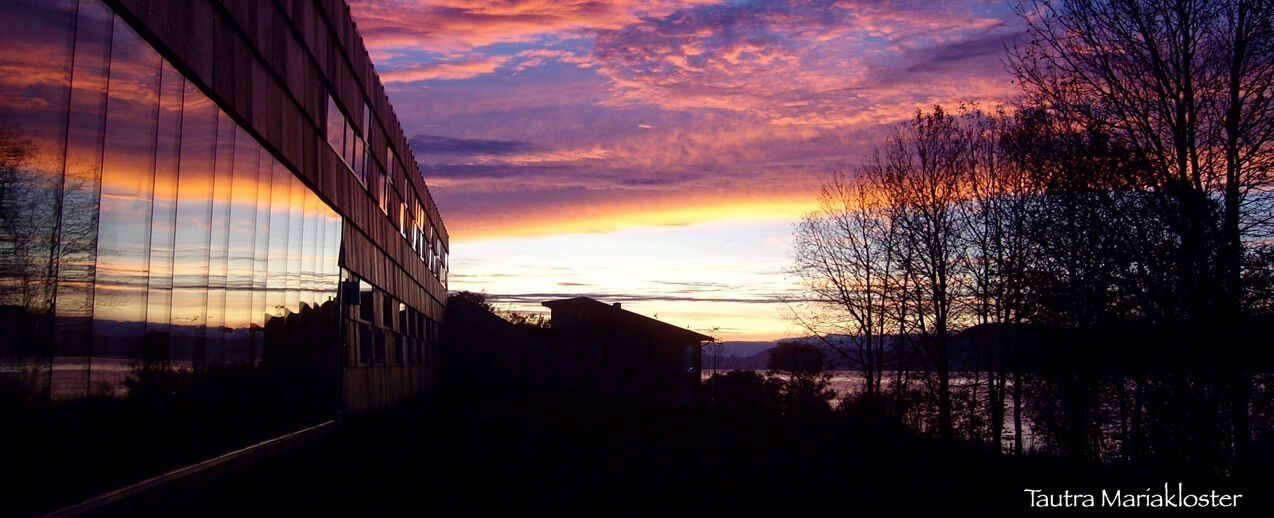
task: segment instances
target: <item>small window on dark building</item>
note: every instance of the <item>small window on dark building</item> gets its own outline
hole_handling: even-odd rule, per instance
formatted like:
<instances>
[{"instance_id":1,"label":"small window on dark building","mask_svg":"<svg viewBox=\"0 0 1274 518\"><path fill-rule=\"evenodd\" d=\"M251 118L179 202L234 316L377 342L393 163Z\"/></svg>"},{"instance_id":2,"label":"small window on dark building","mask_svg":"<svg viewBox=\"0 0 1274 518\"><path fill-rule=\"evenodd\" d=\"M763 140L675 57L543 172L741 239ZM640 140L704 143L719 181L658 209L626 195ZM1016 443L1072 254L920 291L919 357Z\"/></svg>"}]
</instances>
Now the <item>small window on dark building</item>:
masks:
<instances>
[{"instance_id":1,"label":"small window on dark building","mask_svg":"<svg viewBox=\"0 0 1274 518\"><path fill-rule=\"evenodd\" d=\"M339 155L343 155L345 132L345 118L334 98L329 95L329 100L327 108L327 126L326 130L328 143Z\"/></svg>"},{"instance_id":2,"label":"small window on dark building","mask_svg":"<svg viewBox=\"0 0 1274 518\"><path fill-rule=\"evenodd\" d=\"M374 299L373 301L374 288L367 282L359 280L359 318L364 321L370 322L374 321Z\"/></svg>"},{"instance_id":3,"label":"small window on dark building","mask_svg":"<svg viewBox=\"0 0 1274 518\"><path fill-rule=\"evenodd\" d=\"M374 328L374 342L375 364L378 365L384 365L386 361L386 338L384 330L379 328Z\"/></svg>"},{"instance_id":4,"label":"small window on dark building","mask_svg":"<svg viewBox=\"0 0 1274 518\"><path fill-rule=\"evenodd\" d=\"M371 326L366 323L358 323L359 334L358 344L359 356L359 365L370 365L373 360L373 335Z\"/></svg>"},{"instance_id":5,"label":"small window on dark building","mask_svg":"<svg viewBox=\"0 0 1274 518\"><path fill-rule=\"evenodd\" d=\"M405 344L403 335L398 333L394 333L395 364L401 366L406 365L405 352Z\"/></svg>"}]
</instances>

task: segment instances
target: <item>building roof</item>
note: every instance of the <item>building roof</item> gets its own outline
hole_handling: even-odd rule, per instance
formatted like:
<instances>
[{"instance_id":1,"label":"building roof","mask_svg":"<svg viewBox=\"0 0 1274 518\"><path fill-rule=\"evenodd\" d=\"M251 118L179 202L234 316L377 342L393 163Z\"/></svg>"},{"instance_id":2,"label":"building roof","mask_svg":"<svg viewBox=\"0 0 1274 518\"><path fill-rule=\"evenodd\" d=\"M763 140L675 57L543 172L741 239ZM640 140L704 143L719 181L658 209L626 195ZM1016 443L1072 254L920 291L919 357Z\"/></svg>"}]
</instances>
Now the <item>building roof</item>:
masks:
<instances>
[{"instance_id":1,"label":"building roof","mask_svg":"<svg viewBox=\"0 0 1274 518\"><path fill-rule=\"evenodd\" d=\"M575 298L562 299L542 302L542 305L554 310L561 309L568 310L589 310L607 312L615 317L629 320L641 325L651 326L664 331L681 335L688 339L694 339L698 341L712 341L713 337L702 334L629 311L623 309L617 304L609 304L587 297L573 297Z\"/></svg>"}]
</instances>

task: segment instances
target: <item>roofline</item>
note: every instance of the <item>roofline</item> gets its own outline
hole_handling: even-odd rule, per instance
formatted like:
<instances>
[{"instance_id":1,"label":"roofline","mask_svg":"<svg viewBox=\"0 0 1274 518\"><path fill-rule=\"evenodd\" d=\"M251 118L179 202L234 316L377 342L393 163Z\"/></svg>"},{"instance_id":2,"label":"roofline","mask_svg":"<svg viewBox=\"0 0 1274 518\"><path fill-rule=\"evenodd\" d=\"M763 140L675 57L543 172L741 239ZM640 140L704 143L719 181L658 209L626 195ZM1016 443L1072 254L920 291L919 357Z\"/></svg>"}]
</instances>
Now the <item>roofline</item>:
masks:
<instances>
[{"instance_id":1,"label":"roofline","mask_svg":"<svg viewBox=\"0 0 1274 518\"><path fill-rule=\"evenodd\" d=\"M564 305L565 303L580 302L585 302L594 304L612 311L617 311L643 319L647 321L661 325L683 333L693 335L701 341L715 341L714 337L706 335L643 315L616 306L612 304L608 304L592 298L580 296L570 298L545 301L540 304L551 309L556 305Z\"/></svg>"}]
</instances>

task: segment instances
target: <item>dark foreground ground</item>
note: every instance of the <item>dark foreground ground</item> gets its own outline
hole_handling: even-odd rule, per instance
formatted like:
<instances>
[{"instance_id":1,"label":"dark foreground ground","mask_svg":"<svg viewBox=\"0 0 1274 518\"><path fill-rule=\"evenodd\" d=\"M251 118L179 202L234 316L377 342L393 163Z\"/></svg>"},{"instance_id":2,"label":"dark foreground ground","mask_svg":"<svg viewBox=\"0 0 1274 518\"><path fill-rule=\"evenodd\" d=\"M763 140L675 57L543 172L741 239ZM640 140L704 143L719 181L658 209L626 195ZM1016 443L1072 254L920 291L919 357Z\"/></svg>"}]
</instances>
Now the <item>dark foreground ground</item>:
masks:
<instances>
[{"instance_id":1,"label":"dark foreground ground","mask_svg":"<svg viewBox=\"0 0 1274 518\"><path fill-rule=\"evenodd\" d=\"M721 418L701 411L656 407L614 398L555 394L479 394L436 391L388 412L347 422L340 430L313 443L195 487L165 489L100 511L102 516L413 516L417 515L548 516L937 516L1059 516L1075 514L1076 509L1030 509L1024 488L1079 492L1113 488L1140 490L1176 480L1171 473L1131 472L1046 458L1019 459L989 455L965 447L915 438L903 429L867 419L839 418L809 422ZM1247 493L1252 505L1224 516L1266 516L1269 509L1254 506L1262 496L1268 501L1272 492L1257 482L1245 481L1232 489L1234 481L1203 479L1187 485ZM1198 510L1115 511L1110 516L1211 515Z\"/></svg>"}]
</instances>

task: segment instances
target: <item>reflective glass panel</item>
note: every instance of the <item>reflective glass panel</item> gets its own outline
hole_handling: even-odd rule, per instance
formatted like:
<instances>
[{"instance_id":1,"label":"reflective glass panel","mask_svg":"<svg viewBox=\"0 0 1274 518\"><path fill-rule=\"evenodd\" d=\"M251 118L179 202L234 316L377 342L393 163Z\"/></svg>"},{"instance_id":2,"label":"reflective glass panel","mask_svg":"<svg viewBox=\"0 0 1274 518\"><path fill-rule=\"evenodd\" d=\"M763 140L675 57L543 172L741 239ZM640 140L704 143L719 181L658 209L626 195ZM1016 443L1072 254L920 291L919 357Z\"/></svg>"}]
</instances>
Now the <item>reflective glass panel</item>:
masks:
<instances>
[{"instance_id":1,"label":"reflective glass panel","mask_svg":"<svg viewBox=\"0 0 1274 518\"><path fill-rule=\"evenodd\" d=\"M143 360L167 362L170 358L170 336L171 310L174 264L174 237L178 188L178 161L180 153L183 100L185 79L165 61L161 68L161 81L159 105L150 240L150 265L147 300L147 335L144 340L142 354Z\"/></svg>"},{"instance_id":2,"label":"reflective glass panel","mask_svg":"<svg viewBox=\"0 0 1274 518\"><path fill-rule=\"evenodd\" d=\"M322 251L323 239L326 233L321 223L322 215L321 207L322 203L314 193L310 192L306 197L303 253L302 260L302 304L316 307L322 302L320 292L320 275L319 268L322 263L320 255Z\"/></svg>"},{"instance_id":3,"label":"reflective glass panel","mask_svg":"<svg viewBox=\"0 0 1274 518\"><path fill-rule=\"evenodd\" d=\"M287 277L287 288L285 305L288 312L299 312L301 299L303 270L302 266L303 250L306 237L304 233L307 196L312 196L307 187L288 171L288 175L290 179L289 225L286 271Z\"/></svg>"},{"instance_id":4,"label":"reflective glass panel","mask_svg":"<svg viewBox=\"0 0 1274 518\"><path fill-rule=\"evenodd\" d=\"M235 136L238 128L224 112L218 111L216 153L214 159L214 172L210 226L208 281L206 340L207 360L214 362L225 361L225 337L227 326L226 312L228 269L229 228L235 152Z\"/></svg>"},{"instance_id":5,"label":"reflective glass panel","mask_svg":"<svg viewBox=\"0 0 1274 518\"><path fill-rule=\"evenodd\" d=\"M271 228L274 179L274 158L263 148L259 148L255 242L253 257L252 290L251 337L250 361L254 362L261 359L264 338L262 334L267 314L273 307L268 305L268 284Z\"/></svg>"},{"instance_id":6,"label":"reflective glass panel","mask_svg":"<svg viewBox=\"0 0 1274 518\"><path fill-rule=\"evenodd\" d=\"M159 103L160 56L117 18L113 36L110 78L111 96L107 113L102 173L94 314L94 357L92 379L94 384L102 383L120 390L124 378L128 373L126 361L136 356L145 333L147 284L149 271L149 252L155 160L155 141Z\"/></svg>"},{"instance_id":7,"label":"reflective glass panel","mask_svg":"<svg viewBox=\"0 0 1274 518\"><path fill-rule=\"evenodd\" d=\"M270 194L269 243L266 278L266 312L273 317L283 317L287 311L288 265L288 246L292 212L291 193L291 186L294 176L282 166L274 166L273 171L273 179Z\"/></svg>"},{"instance_id":8,"label":"reflective glass panel","mask_svg":"<svg viewBox=\"0 0 1274 518\"><path fill-rule=\"evenodd\" d=\"M96 262L99 197L111 38L113 19L111 12L99 4L81 2L78 15L71 83L64 169L60 185L60 216L57 221L57 252L53 269L57 278L55 305L56 316L52 373L52 396L56 398L78 397L88 393L93 282Z\"/></svg>"},{"instance_id":9,"label":"reflective glass panel","mask_svg":"<svg viewBox=\"0 0 1274 518\"><path fill-rule=\"evenodd\" d=\"M218 108L192 85L187 84L182 117L175 232L173 244L173 280L171 312L172 359L202 363L205 359L205 344L208 295L209 251L216 142Z\"/></svg>"},{"instance_id":10,"label":"reflective glass panel","mask_svg":"<svg viewBox=\"0 0 1274 518\"><path fill-rule=\"evenodd\" d=\"M326 124L327 140L330 146L336 151L338 155L343 155L345 130L345 119L334 99L329 94L329 100L327 110L327 119Z\"/></svg>"},{"instance_id":11,"label":"reflective glass panel","mask_svg":"<svg viewBox=\"0 0 1274 518\"><path fill-rule=\"evenodd\" d=\"M233 362L249 361L250 343L249 333L252 321L254 256L256 250L258 190L258 163L261 153L254 140L240 128L236 128L231 194L229 210L225 307L225 360Z\"/></svg>"},{"instance_id":12,"label":"reflective glass panel","mask_svg":"<svg viewBox=\"0 0 1274 518\"><path fill-rule=\"evenodd\" d=\"M3 509L24 516L52 510L45 493L117 487L174 468L331 417L339 402L340 322L334 302L339 288L342 219L230 117L99 0L6 0L0 18L0 390L0 423L22 422L23 438L0 442ZM334 135L346 135L348 125L341 117ZM89 396L90 401L49 401Z\"/></svg>"},{"instance_id":13,"label":"reflective glass panel","mask_svg":"<svg viewBox=\"0 0 1274 518\"><path fill-rule=\"evenodd\" d=\"M0 197L0 363L15 378L13 385L34 398L48 394L52 335L51 313L55 282L50 269L56 243L53 238L62 178L76 8L74 1L17 0L5 3L5 15L0 17L0 95Z\"/></svg>"}]
</instances>

